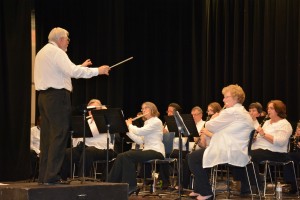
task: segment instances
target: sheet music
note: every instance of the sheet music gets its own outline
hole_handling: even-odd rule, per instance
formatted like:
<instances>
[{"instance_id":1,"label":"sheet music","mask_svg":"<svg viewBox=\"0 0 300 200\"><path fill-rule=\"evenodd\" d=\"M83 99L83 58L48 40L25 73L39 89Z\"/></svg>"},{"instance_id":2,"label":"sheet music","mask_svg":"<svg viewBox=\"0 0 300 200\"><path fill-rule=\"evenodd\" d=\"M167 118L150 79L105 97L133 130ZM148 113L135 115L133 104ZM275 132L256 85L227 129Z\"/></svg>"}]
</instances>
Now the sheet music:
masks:
<instances>
[{"instance_id":1,"label":"sheet music","mask_svg":"<svg viewBox=\"0 0 300 200\"><path fill-rule=\"evenodd\" d=\"M96 124L94 120L90 118L90 119L87 120L92 134L93 136L94 137L99 135L99 131Z\"/></svg>"}]
</instances>

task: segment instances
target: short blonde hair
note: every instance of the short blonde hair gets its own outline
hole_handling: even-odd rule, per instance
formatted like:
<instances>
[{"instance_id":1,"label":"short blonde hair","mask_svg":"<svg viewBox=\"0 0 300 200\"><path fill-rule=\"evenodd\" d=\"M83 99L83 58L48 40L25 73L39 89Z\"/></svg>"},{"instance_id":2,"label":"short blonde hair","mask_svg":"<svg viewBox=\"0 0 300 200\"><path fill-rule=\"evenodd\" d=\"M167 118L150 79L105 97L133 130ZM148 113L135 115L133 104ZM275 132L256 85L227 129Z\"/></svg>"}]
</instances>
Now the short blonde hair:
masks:
<instances>
[{"instance_id":1,"label":"short blonde hair","mask_svg":"<svg viewBox=\"0 0 300 200\"><path fill-rule=\"evenodd\" d=\"M245 94L242 88L238 85L236 85L238 84L234 85L233 84L228 86L222 89L222 94L225 95L225 93L230 92L231 96L237 98L237 102L242 104L244 102L245 98Z\"/></svg>"},{"instance_id":2,"label":"short blonde hair","mask_svg":"<svg viewBox=\"0 0 300 200\"><path fill-rule=\"evenodd\" d=\"M94 103L98 105L98 106L102 106L102 104L100 100L96 99L91 99L88 104L88 106Z\"/></svg>"},{"instance_id":3,"label":"short blonde hair","mask_svg":"<svg viewBox=\"0 0 300 200\"><path fill-rule=\"evenodd\" d=\"M64 37L68 37L69 35L68 31L62 28L58 27L54 28L50 31L50 32L48 36L48 41L51 42L57 42L60 38Z\"/></svg>"}]
</instances>

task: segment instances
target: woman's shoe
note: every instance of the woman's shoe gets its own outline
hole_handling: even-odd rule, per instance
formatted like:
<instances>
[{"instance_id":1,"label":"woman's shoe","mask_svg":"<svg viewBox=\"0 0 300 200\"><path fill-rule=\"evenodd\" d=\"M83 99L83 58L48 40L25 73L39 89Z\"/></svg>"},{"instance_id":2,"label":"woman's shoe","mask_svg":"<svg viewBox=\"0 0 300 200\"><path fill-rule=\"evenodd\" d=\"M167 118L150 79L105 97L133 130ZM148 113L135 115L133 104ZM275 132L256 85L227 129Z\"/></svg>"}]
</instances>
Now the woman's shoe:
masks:
<instances>
[{"instance_id":1,"label":"woman's shoe","mask_svg":"<svg viewBox=\"0 0 300 200\"><path fill-rule=\"evenodd\" d=\"M198 200L213 200L214 196L213 195L207 196L202 196L200 195L195 198Z\"/></svg>"},{"instance_id":2,"label":"woman's shoe","mask_svg":"<svg viewBox=\"0 0 300 200\"><path fill-rule=\"evenodd\" d=\"M137 196L140 190L140 188L136 186L131 186L133 187L129 187L128 193L128 197L129 196L135 193L136 195Z\"/></svg>"},{"instance_id":3,"label":"woman's shoe","mask_svg":"<svg viewBox=\"0 0 300 200\"><path fill-rule=\"evenodd\" d=\"M195 198L200 195L200 194L193 192L192 191L189 195L189 197L190 197L194 198L195 196Z\"/></svg>"}]
</instances>

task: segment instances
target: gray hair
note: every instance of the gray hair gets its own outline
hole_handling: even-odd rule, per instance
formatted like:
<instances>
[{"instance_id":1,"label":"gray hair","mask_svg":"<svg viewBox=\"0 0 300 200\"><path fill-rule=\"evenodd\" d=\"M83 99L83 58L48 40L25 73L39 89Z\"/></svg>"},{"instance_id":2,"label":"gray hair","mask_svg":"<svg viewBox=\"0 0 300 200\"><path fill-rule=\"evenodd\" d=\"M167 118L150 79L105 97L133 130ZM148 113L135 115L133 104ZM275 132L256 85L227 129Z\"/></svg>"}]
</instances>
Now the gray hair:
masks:
<instances>
[{"instance_id":1,"label":"gray hair","mask_svg":"<svg viewBox=\"0 0 300 200\"><path fill-rule=\"evenodd\" d=\"M68 37L69 34L68 31L62 28L58 27L54 28L50 31L50 32L48 36L48 41L51 42L51 41L54 42L58 41L60 38L64 37Z\"/></svg>"},{"instance_id":2,"label":"gray hair","mask_svg":"<svg viewBox=\"0 0 300 200\"><path fill-rule=\"evenodd\" d=\"M203 114L203 110L200 108L202 107L196 106L194 107L193 107L191 111L195 111L195 110L199 111L200 114Z\"/></svg>"}]
</instances>

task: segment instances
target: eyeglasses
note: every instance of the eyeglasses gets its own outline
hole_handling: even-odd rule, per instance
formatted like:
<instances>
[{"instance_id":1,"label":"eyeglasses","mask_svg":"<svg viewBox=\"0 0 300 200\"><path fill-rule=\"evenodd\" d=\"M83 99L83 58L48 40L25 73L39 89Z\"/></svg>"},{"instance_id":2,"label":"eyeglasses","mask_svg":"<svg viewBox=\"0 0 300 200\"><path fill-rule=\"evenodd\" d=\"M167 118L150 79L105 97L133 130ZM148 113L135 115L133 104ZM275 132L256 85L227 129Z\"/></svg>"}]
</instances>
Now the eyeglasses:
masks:
<instances>
[{"instance_id":1,"label":"eyeglasses","mask_svg":"<svg viewBox=\"0 0 300 200\"><path fill-rule=\"evenodd\" d=\"M224 96L225 100L226 99L230 97L233 97L231 96Z\"/></svg>"},{"instance_id":2,"label":"eyeglasses","mask_svg":"<svg viewBox=\"0 0 300 200\"><path fill-rule=\"evenodd\" d=\"M192 112L192 116L197 116L201 114L199 113L195 113L193 114Z\"/></svg>"},{"instance_id":3,"label":"eyeglasses","mask_svg":"<svg viewBox=\"0 0 300 200\"><path fill-rule=\"evenodd\" d=\"M143 107L142 106L141 111L148 109L150 108L148 107Z\"/></svg>"},{"instance_id":4,"label":"eyeglasses","mask_svg":"<svg viewBox=\"0 0 300 200\"><path fill-rule=\"evenodd\" d=\"M69 42L70 42L70 38L68 37L62 37L64 38Z\"/></svg>"}]
</instances>

